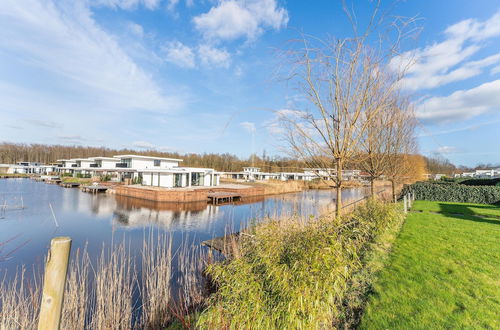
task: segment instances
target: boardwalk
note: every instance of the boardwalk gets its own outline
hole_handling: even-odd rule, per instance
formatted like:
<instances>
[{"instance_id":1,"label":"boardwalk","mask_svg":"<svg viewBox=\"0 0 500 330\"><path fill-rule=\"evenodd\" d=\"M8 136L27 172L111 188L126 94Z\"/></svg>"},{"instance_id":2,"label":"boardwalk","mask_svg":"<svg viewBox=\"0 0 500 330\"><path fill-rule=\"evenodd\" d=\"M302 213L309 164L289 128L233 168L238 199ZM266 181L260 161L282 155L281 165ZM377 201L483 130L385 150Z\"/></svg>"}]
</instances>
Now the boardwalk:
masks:
<instances>
[{"instance_id":1,"label":"boardwalk","mask_svg":"<svg viewBox=\"0 0 500 330\"><path fill-rule=\"evenodd\" d=\"M240 200L241 198L241 194L233 192L225 192L222 191L218 192L208 192L207 196L210 202L213 204L225 203L229 202L230 203L236 200Z\"/></svg>"}]
</instances>

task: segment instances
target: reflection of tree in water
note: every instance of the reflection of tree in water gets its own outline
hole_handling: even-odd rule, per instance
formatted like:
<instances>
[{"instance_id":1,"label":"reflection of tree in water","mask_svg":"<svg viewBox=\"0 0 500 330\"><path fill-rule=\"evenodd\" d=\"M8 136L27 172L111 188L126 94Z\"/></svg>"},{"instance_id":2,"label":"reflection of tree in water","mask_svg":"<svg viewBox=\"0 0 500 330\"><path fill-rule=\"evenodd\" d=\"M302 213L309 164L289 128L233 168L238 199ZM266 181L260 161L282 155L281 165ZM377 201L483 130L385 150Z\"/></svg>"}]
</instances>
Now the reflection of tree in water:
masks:
<instances>
[{"instance_id":1,"label":"reflection of tree in water","mask_svg":"<svg viewBox=\"0 0 500 330\"><path fill-rule=\"evenodd\" d=\"M120 213L122 212L115 211L113 215L113 221L115 221L120 224L124 226L128 226L129 224L129 218L128 214Z\"/></svg>"}]
</instances>

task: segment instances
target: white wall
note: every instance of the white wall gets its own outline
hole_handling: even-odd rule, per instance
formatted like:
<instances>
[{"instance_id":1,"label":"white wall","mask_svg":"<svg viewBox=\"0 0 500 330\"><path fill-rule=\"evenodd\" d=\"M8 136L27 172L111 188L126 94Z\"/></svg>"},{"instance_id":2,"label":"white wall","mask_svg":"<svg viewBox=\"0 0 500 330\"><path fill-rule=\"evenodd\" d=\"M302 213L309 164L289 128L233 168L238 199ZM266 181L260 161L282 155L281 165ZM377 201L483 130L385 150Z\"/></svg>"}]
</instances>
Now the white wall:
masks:
<instances>
[{"instance_id":1,"label":"white wall","mask_svg":"<svg viewBox=\"0 0 500 330\"><path fill-rule=\"evenodd\" d=\"M116 168L116 165L117 161L105 160L101 160L102 164L101 168L111 168L109 169L114 168L112 169Z\"/></svg>"}]
</instances>

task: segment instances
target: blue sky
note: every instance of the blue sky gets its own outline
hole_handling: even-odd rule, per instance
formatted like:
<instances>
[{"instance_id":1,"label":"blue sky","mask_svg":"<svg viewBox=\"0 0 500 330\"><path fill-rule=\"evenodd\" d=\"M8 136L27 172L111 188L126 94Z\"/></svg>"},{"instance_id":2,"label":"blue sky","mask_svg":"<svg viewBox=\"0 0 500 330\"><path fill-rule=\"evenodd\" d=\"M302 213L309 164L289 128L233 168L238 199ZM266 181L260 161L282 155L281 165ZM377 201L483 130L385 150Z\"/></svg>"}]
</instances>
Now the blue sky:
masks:
<instances>
[{"instance_id":1,"label":"blue sky","mask_svg":"<svg viewBox=\"0 0 500 330\"><path fill-rule=\"evenodd\" d=\"M2 0L0 4L0 141L100 146L187 152L229 152L245 158L252 152L278 154L280 149L274 135L272 122L277 111L289 108L300 95L292 88L277 79L273 73L278 65L277 50L287 47L287 42L303 32L321 37L349 35L350 27L338 1L226 0ZM415 41L405 43L403 57L411 53L417 59L403 85L407 91L413 93L419 121L420 152L427 155L439 153L457 164L500 163L500 3L496 1L414 1L398 2L390 12L395 15L418 16L422 31ZM370 13L371 1L354 1L360 22Z\"/></svg>"}]
</instances>

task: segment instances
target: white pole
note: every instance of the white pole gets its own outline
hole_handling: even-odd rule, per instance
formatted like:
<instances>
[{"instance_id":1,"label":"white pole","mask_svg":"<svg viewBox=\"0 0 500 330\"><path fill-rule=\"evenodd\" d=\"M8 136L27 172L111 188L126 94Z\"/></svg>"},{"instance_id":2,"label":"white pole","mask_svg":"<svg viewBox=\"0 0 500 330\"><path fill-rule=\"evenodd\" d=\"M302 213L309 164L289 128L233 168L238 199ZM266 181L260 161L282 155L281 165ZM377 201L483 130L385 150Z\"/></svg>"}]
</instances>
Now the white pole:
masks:
<instances>
[{"instance_id":1,"label":"white pole","mask_svg":"<svg viewBox=\"0 0 500 330\"><path fill-rule=\"evenodd\" d=\"M406 215L407 211L407 195L404 195L404 212Z\"/></svg>"}]
</instances>

